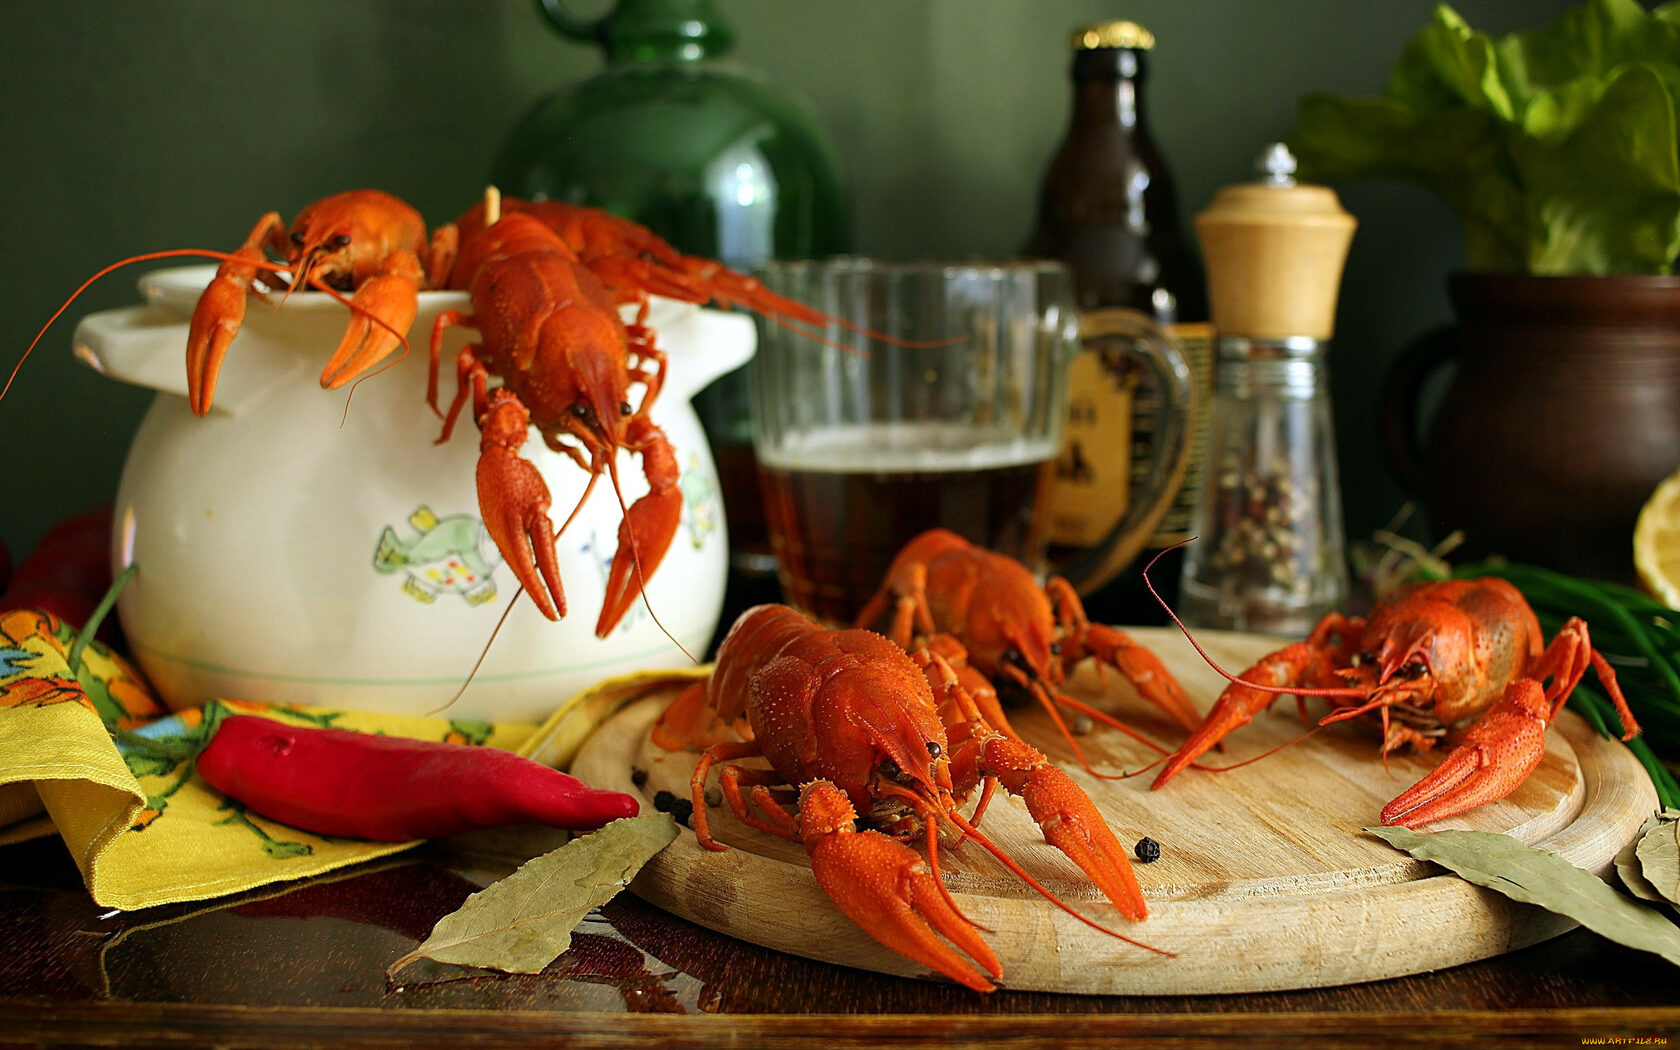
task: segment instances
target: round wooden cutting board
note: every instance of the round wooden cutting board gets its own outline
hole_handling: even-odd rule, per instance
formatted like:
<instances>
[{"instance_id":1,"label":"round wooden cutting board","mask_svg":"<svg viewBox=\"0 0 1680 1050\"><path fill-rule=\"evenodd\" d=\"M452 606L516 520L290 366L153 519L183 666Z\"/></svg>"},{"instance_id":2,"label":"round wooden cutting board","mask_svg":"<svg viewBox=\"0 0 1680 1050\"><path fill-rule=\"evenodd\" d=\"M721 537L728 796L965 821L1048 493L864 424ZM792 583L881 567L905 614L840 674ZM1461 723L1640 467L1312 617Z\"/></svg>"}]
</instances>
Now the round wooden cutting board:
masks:
<instances>
[{"instance_id":1,"label":"round wooden cutting board","mask_svg":"<svg viewBox=\"0 0 1680 1050\"><path fill-rule=\"evenodd\" d=\"M940 848L942 869L964 913L981 927L1003 964L1002 986L1013 989L1094 994L1208 994L1328 986L1410 974L1480 959L1555 936L1572 923L1419 863L1361 829L1376 824L1381 806L1432 768L1441 753L1394 753L1382 761L1373 724L1345 723L1318 732L1262 760L1224 772L1189 769L1160 791L1150 791L1151 774L1105 781L1084 773L1043 712L1023 707L1010 713L1017 731L1070 772L1128 846L1146 835L1162 845L1158 862L1132 864L1151 908L1147 921L1128 923L1037 830L1020 801L998 792L980 827L1043 884L1094 920L1174 955L1156 955L1100 933L1056 909L973 843ZM769 948L840 964L917 977L937 976L878 944L847 920L817 887L801 847L738 824L725 806L710 809L715 836L734 848L721 853L702 849L688 829L642 870L630 888L646 900L695 923ZM1549 731L1546 760L1521 788L1500 802L1435 826L1507 833L1601 873L1657 804L1649 779L1628 751L1567 711ZM589 783L637 794L649 805L660 789L686 799L696 752L665 752L646 740L650 725L680 684L618 711L581 749L571 770ZM1183 735L1116 676L1081 667L1071 692L1098 702L1156 740L1173 746ZM1204 758L1206 766L1225 766L1297 739L1305 728L1287 697ZM1133 636L1156 651L1204 710L1225 684L1174 630L1137 629ZM1079 740L1093 767L1108 775L1139 770L1158 756L1120 733L1100 728ZM1210 633L1197 636L1211 656L1234 674L1279 643L1263 636ZM641 786L632 783L633 768L649 773Z\"/></svg>"}]
</instances>

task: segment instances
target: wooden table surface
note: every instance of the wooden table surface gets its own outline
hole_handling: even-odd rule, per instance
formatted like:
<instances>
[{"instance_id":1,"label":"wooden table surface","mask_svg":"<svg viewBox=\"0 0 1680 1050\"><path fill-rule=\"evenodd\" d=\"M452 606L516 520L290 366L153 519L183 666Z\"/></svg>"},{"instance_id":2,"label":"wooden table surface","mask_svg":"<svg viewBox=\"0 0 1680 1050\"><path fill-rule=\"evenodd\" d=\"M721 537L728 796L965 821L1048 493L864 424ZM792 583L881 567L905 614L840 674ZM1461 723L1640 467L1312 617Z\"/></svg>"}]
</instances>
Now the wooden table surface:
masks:
<instances>
[{"instance_id":1,"label":"wooden table surface","mask_svg":"<svg viewBox=\"0 0 1680 1050\"><path fill-rule=\"evenodd\" d=\"M571 948L542 974L387 984L385 970L476 888L485 865L435 848L287 887L201 904L110 914L92 903L59 840L49 837L0 850L0 1046L437 1047L534 1045L817 1046L828 1048L984 1041L1011 1047L1111 1045L1134 1040L1160 1046L1413 1045L1661 1045L1680 1037L1680 970L1654 956L1625 949L1581 931L1488 961L1408 978L1340 988L1241 996L1095 997L1009 992L980 997L961 988L849 970L754 947L688 924L623 893L580 926Z\"/></svg>"}]
</instances>

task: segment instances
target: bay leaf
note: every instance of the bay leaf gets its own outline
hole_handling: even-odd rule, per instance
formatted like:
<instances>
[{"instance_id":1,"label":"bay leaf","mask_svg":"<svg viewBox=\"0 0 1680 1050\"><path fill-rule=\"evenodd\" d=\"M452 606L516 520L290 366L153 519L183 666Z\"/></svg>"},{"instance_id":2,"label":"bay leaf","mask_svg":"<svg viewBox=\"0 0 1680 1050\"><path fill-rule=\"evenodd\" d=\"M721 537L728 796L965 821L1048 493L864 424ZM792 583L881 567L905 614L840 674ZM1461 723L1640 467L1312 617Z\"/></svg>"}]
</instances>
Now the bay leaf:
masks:
<instances>
[{"instance_id":1,"label":"bay leaf","mask_svg":"<svg viewBox=\"0 0 1680 1050\"><path fill-rule=\"evenodd\" d=\"M1636 850L1644 836L1657 827L1665 814L1653 814L1643 824L1632 840L1627 843L1616 855L1613 862L1618 875L1625 888L1635 896L1645 900L1659 902L1665 899L1643 874Z\"/></svg>"},{"instance_id":2,"label":"bay leaf","mask_svg":"<svg viewBox=\"0 0 1680 1050\"><path fill-rule=\"evenodd\" d=\"M1629 947L1653 952L1680 966L1680 930L1660 912L1616 891L1596 876L1554 854L1528 846L1506 835L1469 831L1414 832L1397 826L1365 829L1414 857L1441 865L1473 883L1571 919L1606 938Z\"/></svg>"},{"instance_id":3,"label":"bay leaf","mask_svg":"<svg viewBox=\"0 0 1680 1050\"><path fill-rule=\"evenodd\" d=\"M526 862L511 874L469 897L458 910L439 920L427 940L387 968L389 979L421 958L455 966L515 973L538 973L570 946L572 931L592 909L614 897L654 855L677 836L677 826L668 813L653 813L619 819L592 833L577 837L555 850Z\"/></svg>"},{"instance_id":4,"label":"bay leaf","mask_svg":"<svg viewBox=\"0 0 1680 1050\"><path fill-rule=\"evenodd\" d=\"M1680 901L1680 823L1671 820L1659 822L1657 826L1641 836L1636 847L1636 855L1642 876L1664 900L1671 902Z\"/></svg>"}]
</instances>

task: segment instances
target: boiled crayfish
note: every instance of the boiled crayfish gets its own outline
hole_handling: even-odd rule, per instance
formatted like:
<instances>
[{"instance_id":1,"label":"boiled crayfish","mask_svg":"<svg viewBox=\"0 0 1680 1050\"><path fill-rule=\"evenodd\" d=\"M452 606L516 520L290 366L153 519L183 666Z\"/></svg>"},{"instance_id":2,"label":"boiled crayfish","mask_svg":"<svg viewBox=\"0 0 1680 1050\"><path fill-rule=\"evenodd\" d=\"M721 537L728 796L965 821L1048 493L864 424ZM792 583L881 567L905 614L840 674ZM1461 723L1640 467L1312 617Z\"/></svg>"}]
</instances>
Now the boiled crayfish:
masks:
<instances>
[{"instance_id":1,"label":"boiled crayfish","mask_svg":"<svg viewBox=\"0 0 1680 1050\"><path fill-rule=\"evenodd\" d=\"M665 380L667 360L647 327L624 325L606 288L549 228L519 213L509 213L462 244L462 257L472 259L471 313L447 312L440 316L431 335L429 401L437 409L441 344L445 332L455 325L476 328L481 338L460 350L456 361L457 387L439 441L447 440L469 400L482 437L477 484L486 529L539 609L552 620L565 615L566 605L555 552L556 532L549 518L550 492L535 467L518 454L532 424L550 448L569 455L592 476L583 501L604 473L621 496L616 459L621 448L640 454L649 491L625 509L596 631L604 638L626 612L667 551L680 520L681 508L677 460L665 435L648 417ZM631 387L641 387L641 397L632 405ZM501 385L491 391L490 377L500 377Z\"/></svg>"},{"instance_id":2,"label":"boiled crayfish","mask_svg":"<svg viewBox=\"0 0 1680 1050\"><path fill-rule=\"evenodd\" d=\"M566 614L546 484L519 452L532 425L550 448L568 455L591 475L585 499L603 474L618 488L617 455L622 450L640 455L650 491L625 509L596 634L605 637L628 611L668 548L682 514L676 456L650 414L665 377L665 359L645 321L650 294L745 307L795 322L822 323L825 316L767 292L752 279L711 261L682 255L640 225L593 209L511 201L504 216L497 194L430 235L416 210L387 192L357 190L329 196L304 208L288 228L277 213L264 214L235 252L184 250L149 253L106 266L87 283L126 263L184 255L216 257L223 262L194 308L186 351L190 406L200 416L211 411L218 376L252 295L312 288L344 301L352 313L345 335L321 374L321 386L334 390L372 373L407 341L421 289L451 287L471 294L472 312L446 314L433 334L429 400L445 419L440 441L447 439L468 403L482 435L477 490L485 526L533 603L551 620ZM481 338L458 357L456 394L446 415L438 408L438 375L441 332L451 325L476 327ZM636 321L624 324L617 308L637 304Z\"/></svg>"},{"instance_id":3,"label":"boiled crayfish","mask_svg":"<svg viewBox=\"0 0 1680 1050\"><path fill-rule=\"evenodd\" d=\"M460 217L445 241L459 241L459 251L448 271L450 286L472 294L473 315L444 314L431 336L432 380L428 396L436 409L438 357L443 332L452 325L476 326L482 338L459 354L457 391L439 441L447 439L469 396L483 436L478 486L487 529L533 599L550 619L565 613L548 514L549 493L535 469L517 455L529 421L550 447L571 455L596 480L605 472L618 491L617 454L621 448L640 454L649 491L625 510L596 633L604 638L628 610L669 548L682 514L677 462L667 438L647 416L664 383L667 361L646 321L650 295L728 306L812 324L824 324L826 316L768 291L755 280L710 260L683 255L643 226L598 210L555 202L527 202L493 194ZM627 326L619 319L617 306L635 305L636 319ZM633 385L643 392L635 405L628 398ZM501 388L489 391L491 376L501 377Z\"/></svg>"},{"instance_id":4,"label":"boiled crayfish","mask_svg":"<svg viewBox=\"0 0 1680 1050\"><path fill-rule=\"evenodd\" d=\"M830 324L848 328L844 321L767 290L757 279L710 259L682 254L647 228L628 219L598 209L551 200L531 201L503 196L499 204L500 213L524 213L551 229L609 290L618 304L637 306L637 323L645 322L650 295L725 308L736 306L782 321L822 328ZM461 243L470 243L486 225L487 204L479 203L456 219ZM465 257L450 272L449 287L463 289L470 286L474 267ZM888 342L900 342L876 333L865 333Z\"/></svg>"},{"instance_id":5,"label":"boiled crayfish","mask_svg":"<svg viewBox=\"0 0 1680 1050\"><path fill-rule=\"evenodd\" d=\"M712 675L680 695L655 726L653 740L664 748L705 747L691 779L696 837L707 849L725 849L712 838L704 801L705 784L715 764L726 803L742 822L761 831L803 843L820 887L865 932L890 948L978 991L991 991L1002 966L977 929L959 910L938 872L937 827L944 824L981 845L1047 898L1074 914L978 830L979 817L997 784L1023 799L1047 841L1069 856L1128 919L1142 920L1148 909L1123 850L1091 800L1040 752L991 728L944 660L924 652L916 660L889 640L866 629L826 630L790 607L761 605L742 614L723 641ZM957 803L982 782L985 786L973 818L961 816ZM919 832L926 838L926 860L904 844ZM732 763L759 756L770 763L768 771ZM742 740L725 737L731 724Z\"/></svg>"},{"instance_id":6,"label":"boiled crayfish","mask_svg":"<svg viewBox=\"0 0 1680 1050\"><path fill-rule=\"evenodd\" d=\"M260 271L267 274L263 282L276 289L311 288L333 294L351 291L352 322L319 379L323 388L336 389L368 373L401 345L417 311L419 289L440 286L454 261L456 247L452 233L444 230L428 241L424 222L416 210L392 195L375 190L356 190L329 196L303 209L288 229L276 211L262 216L239 249L226 258L198 301L190 325L187 358L189 404L196 415L209 413L220 368L243 320L247 298ZM283 265L268 261L265 250L284 260Z\"/></svg>"},{"instance_id":7,"label":"boiled crayfish","mask_svg":"<svg viewBox=\"0 0 1680 1050\"><path fill-rule=\"evenodd\" d=\"M1091 657L1102 667L1117 669L1141 694L1190 731L1200 720L1183 689L1158 656L1119 629L1090 622L1073 587L1057 576L1042 587L1020 561L974 545L950 530L933 529L914 538L896 556L881 587L859 614L856 625L877 629L907 649L926 646L947 657L962 674L973 668L964 684L986 712L988 721L1001 731L1014 735L996 699L996 686L1011 685L1027 691L1042 704L1086 770L1094 773L1057 708L1065 706L1134 736L1145 739L1110 715L1068 695L1060 689L1073 667Z\"/></svg>"},{"instance_id":8,"label":"boiled crayfish","mask_svg":"<svg viewBox=\"0 0 1680 1050\"><path fill-rule=\"evenodd\" d=\"M1152 785L1159 789L1202 754L1286 693L1295 695L1303 709L1308 696L1327 698L1334 707L1320 722L1321 726L1376 711L1383 722L1382 753L1406 745L1426 750L1453 729L1469 724L1460 742L1432 772L1383 808L1382 823L1414 827L1463 813L1509 795L1539 766L1544 754L1546 729L1591 665L1622 719L1625 741L1640 731L1607 661L1592 647L1586 622L1572 616L1547 646L1534 612L1514 584L1493 578L1415 584L1380 601L1367 618L1326 615L1305 640L1276 650L1231 681L1205 719L1164 766Z\"/></svg>"}]
</instances>

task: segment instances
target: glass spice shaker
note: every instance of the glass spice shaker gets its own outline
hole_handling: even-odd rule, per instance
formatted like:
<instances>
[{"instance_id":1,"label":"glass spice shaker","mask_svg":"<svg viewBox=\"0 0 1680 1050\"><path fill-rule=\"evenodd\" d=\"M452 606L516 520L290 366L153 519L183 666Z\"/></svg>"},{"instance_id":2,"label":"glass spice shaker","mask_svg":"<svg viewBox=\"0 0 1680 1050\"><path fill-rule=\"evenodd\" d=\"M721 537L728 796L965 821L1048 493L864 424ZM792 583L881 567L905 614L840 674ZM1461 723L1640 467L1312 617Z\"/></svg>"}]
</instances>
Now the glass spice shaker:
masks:
<instances>
[{"instance_id":1,"label":"glass spice shaker","mask_svg":"<svg viewBox=\"0 0 1680 1050\"><path fill-rule=\"evenodd\" d=\"M1264 181L1225 187L1195 221L1207 268L1212 319L1217 332L1216 389L1206 467L1182 572L1179 615L1189 625L1295 636L1307 634L1324 614L1341 607L1349 592L1326 362L1343 264L1356 223L1328 188L1295 183L1295 159L1282 144L1273 144L1261 159Z\"/></svg>"}]
</instances>

